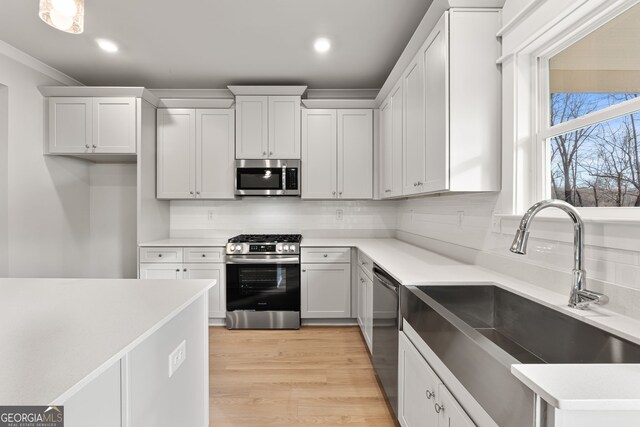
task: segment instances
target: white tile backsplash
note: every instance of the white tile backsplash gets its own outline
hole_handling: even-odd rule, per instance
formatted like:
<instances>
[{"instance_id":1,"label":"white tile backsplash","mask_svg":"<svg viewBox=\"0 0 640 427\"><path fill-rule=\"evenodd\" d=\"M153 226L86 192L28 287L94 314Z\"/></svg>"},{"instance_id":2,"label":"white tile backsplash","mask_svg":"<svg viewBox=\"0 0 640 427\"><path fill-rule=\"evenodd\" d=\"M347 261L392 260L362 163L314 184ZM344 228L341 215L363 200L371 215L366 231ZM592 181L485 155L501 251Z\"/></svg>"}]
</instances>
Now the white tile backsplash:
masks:
<instances>
[{"instance_id":1,"label":"white tile backsplash","mask_svg":"<svg viewBox=\"0 0 640 427\"><path fill-rule=\"evenodd\" d=\"M172 237L208 237L227 236L240 233L302 233L307 236L312 237L325 235L329 232L332 236L375 237L389 237L394 235L396 227L396 207L393 202L371 201L309 201L296 198L264 198L260 197L226 201L172 201L170 207L170 225ZM342 210L342 218L338 219L338 210Z\"/></svg>"}]
</instances>

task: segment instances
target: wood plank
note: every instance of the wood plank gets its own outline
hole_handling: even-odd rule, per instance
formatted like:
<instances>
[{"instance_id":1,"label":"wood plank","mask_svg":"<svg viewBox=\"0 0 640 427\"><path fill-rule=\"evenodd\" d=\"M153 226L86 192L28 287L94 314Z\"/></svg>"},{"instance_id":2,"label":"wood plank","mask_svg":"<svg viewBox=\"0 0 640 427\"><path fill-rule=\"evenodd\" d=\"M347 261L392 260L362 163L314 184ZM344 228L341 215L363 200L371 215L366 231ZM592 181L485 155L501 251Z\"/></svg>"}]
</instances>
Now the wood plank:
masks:
<instances>
[{"instance_id":1,"label":"wood plank","mask_svg":"<svg viewBox=\"0 0 640 427\"><path fill-rule=\"evenodd\" d=\"M377 382L368 352L358 327L304 327L298 331L229 331L221 327L211 327L209 331L210 341L210 425L217 427L267 427L271 426L310 427L322 427L347 425L351 427L394 427L398 426Z\"/></svg>"}]
</instances>

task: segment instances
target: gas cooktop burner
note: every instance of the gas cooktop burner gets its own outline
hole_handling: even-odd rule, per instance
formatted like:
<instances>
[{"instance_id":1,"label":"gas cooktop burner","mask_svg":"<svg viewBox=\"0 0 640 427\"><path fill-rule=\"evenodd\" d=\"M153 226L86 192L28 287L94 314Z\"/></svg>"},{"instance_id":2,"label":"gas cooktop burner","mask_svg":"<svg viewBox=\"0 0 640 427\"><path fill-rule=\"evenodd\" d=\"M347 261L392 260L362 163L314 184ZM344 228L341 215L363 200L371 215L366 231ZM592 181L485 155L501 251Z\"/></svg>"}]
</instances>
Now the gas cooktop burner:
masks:
<instances>
[{"instance_id":1,"label":"gas cooktop burner","mask_svg":"<svg viewBox=\"0 0 640 427\"><path fill-rule=\"evenodd\" d=\"M243 234L234 237L228 240L229 243L299 243L303 237L299 234Z\"/></svg>"}]
</instances>

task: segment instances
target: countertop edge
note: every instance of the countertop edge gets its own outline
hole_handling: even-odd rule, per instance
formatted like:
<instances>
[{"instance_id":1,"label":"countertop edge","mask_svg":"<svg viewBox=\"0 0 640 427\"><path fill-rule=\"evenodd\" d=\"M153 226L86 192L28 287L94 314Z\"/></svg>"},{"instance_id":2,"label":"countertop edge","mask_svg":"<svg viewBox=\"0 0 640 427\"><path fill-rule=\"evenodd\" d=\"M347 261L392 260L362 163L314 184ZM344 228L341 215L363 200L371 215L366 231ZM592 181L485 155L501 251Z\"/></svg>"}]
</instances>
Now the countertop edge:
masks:
<instances>
[{"instance_id":1,"label":"countertop edge","mask_svg":"<svg viewBox=\"0 0 640 427\"><path fill-rule=\"evenodd\" d=\"M71 397L109 368L115 363L122 358L146 339L174 318L185 309L207 293L211 288L217 284L217 280L214 279L204 288L196 293L190 298L161 319L151 327L115 354L109 358L90 373L55 399L48 404L53 405L58 405L62 404Z\"/></svg>"}]
</instances>

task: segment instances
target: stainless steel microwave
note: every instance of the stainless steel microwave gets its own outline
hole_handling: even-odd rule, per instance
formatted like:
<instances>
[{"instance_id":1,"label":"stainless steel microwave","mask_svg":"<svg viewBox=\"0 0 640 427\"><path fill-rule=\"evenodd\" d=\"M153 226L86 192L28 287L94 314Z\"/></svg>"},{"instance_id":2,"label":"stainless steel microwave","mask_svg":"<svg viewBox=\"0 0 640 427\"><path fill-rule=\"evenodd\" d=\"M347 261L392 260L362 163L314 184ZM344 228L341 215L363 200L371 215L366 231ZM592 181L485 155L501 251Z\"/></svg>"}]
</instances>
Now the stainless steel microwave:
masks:
<instances>
[{"instance_id":1,"label":"stainless steel microwave","mask_svg":"<svg viewBox=\"0 0 640 427\"><path fill-rule=\"evenodd\" d=\"M300 189L300 160L236 160L235 194L242 196L298 196L301 194Z\"/></svg>"}]
</instances>

